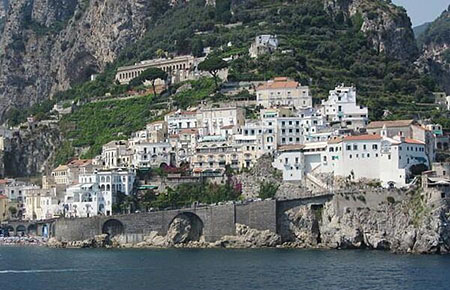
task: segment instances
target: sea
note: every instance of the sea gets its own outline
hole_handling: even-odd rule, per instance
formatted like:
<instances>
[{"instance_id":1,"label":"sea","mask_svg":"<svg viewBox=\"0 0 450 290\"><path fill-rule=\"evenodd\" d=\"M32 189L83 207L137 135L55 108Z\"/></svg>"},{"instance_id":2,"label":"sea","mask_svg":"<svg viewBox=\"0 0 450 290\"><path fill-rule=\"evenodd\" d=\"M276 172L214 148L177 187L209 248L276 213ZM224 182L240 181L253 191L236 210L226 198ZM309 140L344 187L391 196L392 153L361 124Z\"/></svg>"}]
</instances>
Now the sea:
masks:
<instances>
[{"instance_id":1,"label":"sea","mask_svg":"<svg viewBox=\"0 0 450 290\"><path fill-rule=\"evenodd\" d=\"M0 247L0 290L43 290L47 289L64 290L116 290L161 289L187 290L192 289L256 289L260 290L279 289L450 289L450 256L442 256L398 255L387 252L363 250L303 250L269 249L233 250L209 249L122 250L96 249L52 249L44 247Z\"/></svg>"}]
</instances>

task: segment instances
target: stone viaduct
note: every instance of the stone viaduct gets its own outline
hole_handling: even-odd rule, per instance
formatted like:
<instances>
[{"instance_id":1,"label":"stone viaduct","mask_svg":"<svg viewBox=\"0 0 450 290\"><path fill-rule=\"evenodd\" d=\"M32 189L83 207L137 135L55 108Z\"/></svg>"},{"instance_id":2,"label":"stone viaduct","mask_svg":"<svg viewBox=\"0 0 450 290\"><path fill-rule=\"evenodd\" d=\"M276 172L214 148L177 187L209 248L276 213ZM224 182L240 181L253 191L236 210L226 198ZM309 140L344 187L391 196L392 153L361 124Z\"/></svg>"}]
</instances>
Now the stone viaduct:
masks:
<instances>
[{"instance_id":1,"label":"stone viaduct","mask_svg":"<svg viewBox=\"0 0 450 290\"><path fill-rule=\"evenodd\" d=\"M333 195L328 194L320 196L291 200L270 200L240 204L228 204L217 206L210 206L164 211L111 216L101 216L79 219L60 219L54 222L51 228L52 236L65 241L76 241L90 239L99 234L106 233L112 236L119 236L127 243L134 243L142 241L144 237L153 231L157 231L160 235L166 235L169 228L176 217L187 217L199 226L202 234L207 242L214 242L226 235L235 235L235 224L244 224L254 229L261 230L268 230L275 233L279 233L281 225L280 220L284 212L293 208L304 205L319 207L332 199Z\"/></svg>"},{"instance_id":2,"label":"stone viaduct","mask_svg":"<svg viewBox=\"0 0 450 290\"><path fill-rule=\"evenodd\" d=\"M9 233L10 236L21 236L25 235L49 237L54 235L54 229L55 219L50 220L36 221L19 221L21 220L13 221L9 221L1 225L1 228Z\"/></svg>"}]
</instances>

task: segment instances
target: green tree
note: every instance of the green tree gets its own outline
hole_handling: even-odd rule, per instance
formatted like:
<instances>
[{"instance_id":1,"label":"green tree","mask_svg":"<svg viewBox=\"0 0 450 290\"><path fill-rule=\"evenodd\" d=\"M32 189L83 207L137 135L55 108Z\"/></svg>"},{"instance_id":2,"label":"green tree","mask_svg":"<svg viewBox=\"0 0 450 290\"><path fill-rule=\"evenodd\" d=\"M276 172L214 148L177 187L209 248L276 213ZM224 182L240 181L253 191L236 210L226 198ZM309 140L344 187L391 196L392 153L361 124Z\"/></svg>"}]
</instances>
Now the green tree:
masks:
<instances>
[{"instance_id":1,"label":"green tree","mask_svg":"<svg viewBox=\"0 0 450 290\"><path fill-rule=\"evenodd\" d=\"M278 189L279 186L275 185L274 183L268 182L262 182L260 185L259 198L264 199L270 198L274 198Z\"/></svg>"},{"instance_id":2,"label":"green tree","mask_svg":"<svg viewBox=\"0 0 450 290\"><path fill-rule=\"evenodd\" d=\"M209 57L207 58L202 62L198 65L198 69L202 71L206 71L210 73L213 77L215 82L216 89L217 91L219 87L218 82L218 75L219 71L228 67L228 64L224 60L219 57L213 56L214 57Z\"/></svg>"},{"instance_id":3,"label":"green tree","mask_svg":"<svg viewBox=\"0 0 450 290\"><path fill-rule=\"evenodd\" d=\"M155 82L157 79L166 80L168 76L166 72L159 68L153 67L148 69L147 69L141 73L138 77L134 78L130 83L131 86L138 86L142 84L143 82L147 81L151 81L153 92L156 97L156 91Z\"/></svg>"}]
</instances>

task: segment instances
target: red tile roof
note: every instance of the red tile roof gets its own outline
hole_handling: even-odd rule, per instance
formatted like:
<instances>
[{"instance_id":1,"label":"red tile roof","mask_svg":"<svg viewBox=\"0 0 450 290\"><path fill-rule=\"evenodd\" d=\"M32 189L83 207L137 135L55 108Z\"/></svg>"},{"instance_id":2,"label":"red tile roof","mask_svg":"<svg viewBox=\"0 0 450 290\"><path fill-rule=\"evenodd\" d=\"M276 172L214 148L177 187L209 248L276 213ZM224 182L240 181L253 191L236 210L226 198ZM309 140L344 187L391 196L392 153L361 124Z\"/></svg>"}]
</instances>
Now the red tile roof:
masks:
<instances>
[{"instance_id":1,"label":"red tile roof","mask_svg":"<svg viewBox=\"0 0 450 290\"><path fill-rule=\"evenodd\" d=\"M412 144L425 145L425 143L421 141L414 139L405 138L405 143Z\"/></svg>"},{"instance_id":2,"label":"red tile roof","mask_svg":"<svg viewBox=\"0 0 450 290\"><path fill-rule=\"evenodd\" d=\"M345 141L361 141L378 140L382 139L382 136L377 134L373 134L375 135L365 135L351 136L347 136L342 139Z\"/></svg>"},{"instance_id":3,"label":"red tile roof","mask_svg":"<svg viewBox=\"0 0 450 290\"><path fill-rule=\"evenodd\" d=\"M305 148L305 145L297 144L293 144L291 145L286 145L280 146L278 147L278 151L282 151L280 152L287 151L296 151L301 150Z\"/></svg>"},{"instance_id":4,"label":"red tile roof","mask_svg":"<svg viewBox=\"0 0 450 290\"><path fill-rule=\"evenodd\" d=\"M276 89L283 89L292 88L292 89L296 88L300 85L298 82L287 79L289 78L283 77L278 77L271 81L265 83L256 88L256 90Z\"/></svg>"},{"instance_id":5,"label":"red tile roof","mask_svg":"<svg viewBox=\"0 0 450 290\"><path fill-rule=\"evenodd\" d=\"M414 122L414 120L396 120L392 121L375 121L368 124L367 129L372 129L383 128L383 126L386 126L387 128L398 127L407 127L413 124Z\"/></svg>"}]
</instances>

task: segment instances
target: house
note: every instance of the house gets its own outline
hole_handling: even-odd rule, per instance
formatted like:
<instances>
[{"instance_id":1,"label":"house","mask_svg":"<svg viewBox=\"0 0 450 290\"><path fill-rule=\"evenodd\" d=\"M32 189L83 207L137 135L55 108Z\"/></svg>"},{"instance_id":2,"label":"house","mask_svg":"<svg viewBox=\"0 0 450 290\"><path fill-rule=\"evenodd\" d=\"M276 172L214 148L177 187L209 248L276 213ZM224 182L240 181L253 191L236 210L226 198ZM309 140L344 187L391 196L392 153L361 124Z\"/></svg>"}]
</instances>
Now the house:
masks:
<instances>
[{"instance_id":1,"label":"house","mask_svg":"<svg viewBox=\"0 0 450 290\"><path fill-rule=\"evenodd\" d=\"M277 36L275 35L260 35L256 37L254 41L251 45L249 50L249 54L251 58L256 58L261 55L268 53L272 53L278 49L279 42Z\"/></svg>"},{"instance_id":2,"label":"house","mask_svg":"<svg viewBox=\"0 0 450 290\"><path fill-rule=\"evenodd\" d=\"M231 129L236 132L239 127L245 124L245 109L240 107L220 107L218 108L205 108L201 109L197 115L198 127L201 133L200 136L215 135L222 135L222 128L230 126L237 129Z\"/></svg>"},{"instance_id":3,"label":"house","mask_svg":"<svg viewBox=\"0 0 450 290\"><path fill-rule=\"evenodd\" d=\"M146 142L137 144L132 147L133 154L132 163L133 168L143 168L160 167L165 165L167 166L175 164L175 156L172 150L171 144L167 142L161 143L154 143Z\"/></svg>"},{"instance_id":4,"label":"house","mask_svg":"<svg viewBox=\"0 0 450 290\"><path fill-rule=\"evenodd\" d=\"M329 141L326 151L322 154L320 172L332 173L336 176L347 177L352 180L367 179L379 180L383 186L389 186L402 187L407 185L414 173L414 167L420 165L428 167L429 162L424 143L420 141L399 136L393 138L387 137L385 130L381 135L375 134L370 135L348 136Z\"/></svg>"},{"instance_id":5,"label":"house","mask_svg":"<svg viewBox=\"0 0 450 290\"><path fill-rule=\"evenodd\" d=\"M322 101L322 111L321 113L331 125L336 124L344 128L350 128L355 130L359 130L366 127L368 122L368 109L369 108L357 105L357 96L355 87L347 87L343 85L339 85L334 90L330 90L328 99Z\"/></svg>"},{"instance_id":6,"label":"house","mask_svg":"<svg viewBox=\"0 0 450 290\"><path fill-rule=\"evenodd\" d=\"M286 145L284 146L279 146L277 154L274 159L273 167L279 169L283 174L283 181L303 181L305 172L305 159L304 151L305 145Z\"/></svg>"},{"instance_id":7,"label":"house","mask_svg":"<svg viewBox=\"0 0 450 290\"><path fill-rule=\"evenodd\" d=\"M278 107L293 107L297 109L312 108L312 97L308 86L303 86L297 82L285 77L278 77L261 85L256 88L257 104L265 108Z\"/></svg>"},{"instance_id":8,"label":"house","mask_svg":"<svg viewBox=\"0 0 450 290\"><path fill-rule=\"evenodd\" d=\"M125 168L131 165L132 156L132 152L129 150L127 141L112 141L102 146L102 153L103 167L107 169Z\"/></svg>"}]
</instances>

